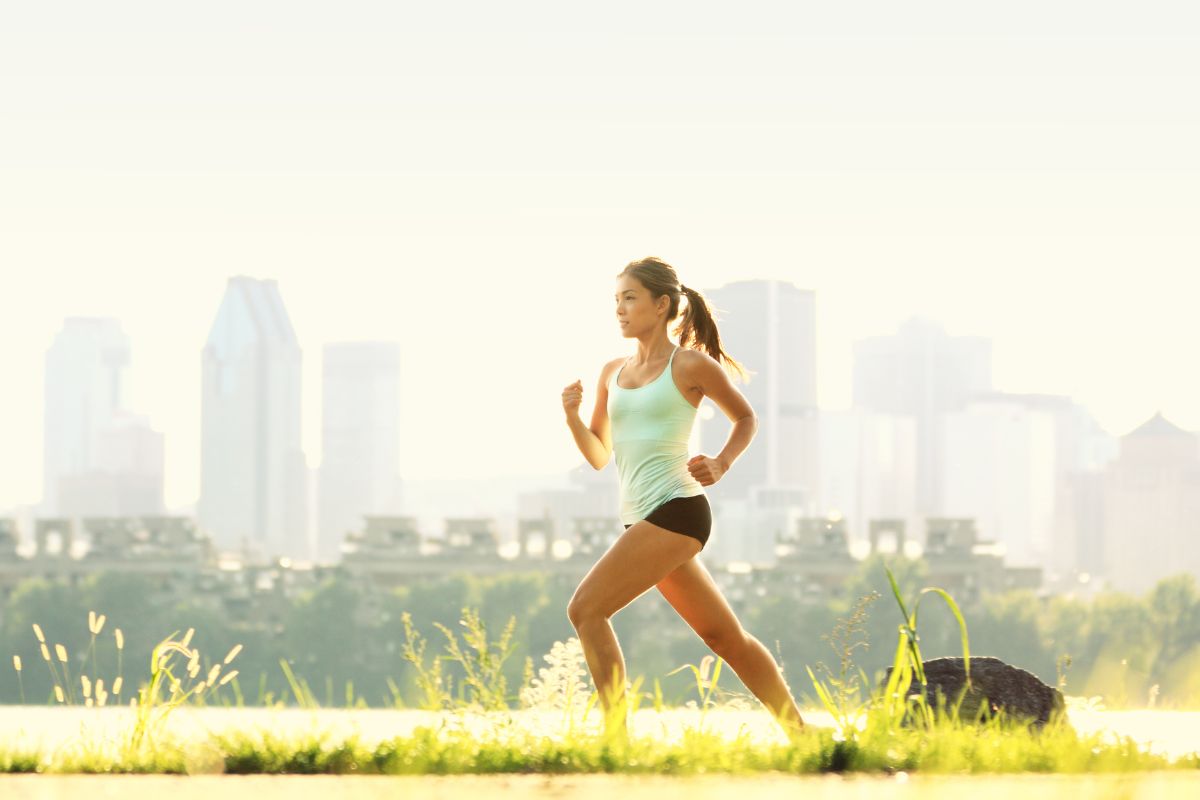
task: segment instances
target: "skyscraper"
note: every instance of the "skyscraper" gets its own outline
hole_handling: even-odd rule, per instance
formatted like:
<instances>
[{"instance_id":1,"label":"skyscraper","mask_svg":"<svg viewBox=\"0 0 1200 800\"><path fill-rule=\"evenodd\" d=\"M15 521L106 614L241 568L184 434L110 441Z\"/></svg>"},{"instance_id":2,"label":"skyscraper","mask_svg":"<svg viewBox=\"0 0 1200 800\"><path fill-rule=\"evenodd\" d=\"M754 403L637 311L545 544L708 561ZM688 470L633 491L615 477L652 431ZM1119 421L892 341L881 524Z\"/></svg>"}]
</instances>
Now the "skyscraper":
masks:
<instances>
[{"instance_id":1,"label":"skyscraper","mask_svg":"<svg viewBox=\"0 0 1200 800\"><path fill-rule=\"evenodd\" d=\"M929 517L943 514L943 489L945 466L941 457L945 413L961 410L973 394L991 390L991 341L981 337L950 337L938 323L913 317L902 325L895 335L868 338L854 343L853 385L853 407L880 413L910 415L915 418L917 439L916 512Z\"/></svg>"},{"instance_id":2,"label":"skyscraper","mask_svg":"<svg viewBox=\"0 0 1200 800\"><path fill-rule=\"evenodd\" d=\"M151 429L148 418L130 412L126 407L125 387L130 359L130 344L117 319L73 317L67 319L46 354L44 380L44 458L42 516L112 516L163 513L163 435Z\"/></svg>"},{"instance_id":3,"label":"skyscraper","mask_svg":"<svg viewBox=\"0 0 1200 800\"><path fill-rule=\"evenodd\" d=\"M724 349L750 372L747 384L735 378L735 385L745 395L759 419L758 433L747 449L737 459L729 473L706 490L713 505L715 533L711 557L715 561L742 561L761 564L774 563L776 538L797 514L815 513L819 481L819 438L816 400L815 325L815 293L775 280L746 280L703 291L713 309ZM724 447L733 424L708 398L701 405L701 452L715 457Z\"/></svg>"},{"instance_id":4,"label":"skyscraper","mask_svg":"<svg viewBox=\"0 0 1200 800\"><path fill-rule=\"evenodd\" d=\"M301 446L301 352L276 282L240 276L230 278L202 354L201 491L197 512L199 523L222 549L247 549L262 556L311 557L311 548L307 533L305 461Z\"/></svg>"},{"instance_id":5,"label":"skyscraper","mask_svg":"<svg viewBox=\"0 0 1200 800\"><path fill-rule=\"evenodd\" d=\"M748 449L741 454L729 473L709 489L714 501L744 499L767 490L790 490L787 496L805 506L815 503L818 486L817 405L815 327L815 293L786 282L767 280L737 281L703 293L714 308L723 348L750 372L749 383L734 382L751 404L759 418L758 433ZM701 439L702 451L715 457L725 445L732 423L707 400L703 401L712 410L704 412Z\"/></svg>"},{"instance_id":6,"label":"skyscraper","mask_svg":"<svg viewBox=\"0 0 1200 800\"><path fill-rule=\"evenodd\" d=\"M1175 425L1159 413L1131 432L1120 437L1118 458L1106 466L1103 480L1104 502L1103 524L1105 576L1113 589L1124 592L1147 592L1161 579L1181 573L1200 577L1200 549L1195 545L1200 531L1200 436Z\"/></svg>"},{"instance_id":7,"label":"skyscraper","mask_svg":"<svg viewBox=\"0 0 1200 800\"><path fill-rule=\"evenodd\" d=\"M340 546L346 531L362 529L364 515L393 515L401 512L401 485L399 471L399 347L391 342L350 342L325 345L323 350L322 407L322 460L319 474L317 559L326 563L340 559Z\"/></svg>"},{"instance_id":8,"label":"skyscraper","mask_svg":"<svg viewBox=\"0 0 1200 800\"><path fill-rule=\"evenodd\" d=\"M1002 404L1012 410L1012 417L1002 424L1011 426L1038 413L1049 417L1053 425L1054 448L1051 456L1038 456L1014 474L997 476L985 500L969 514L964 507L965 497L955 497L953 476L963 477L978 466L960 470L960 462L991 461L990 469L998 468L1002 460L968 440L954 441L955 435L948 427L944 453L950 455L946 502L948 516L956 516L954 505L964 510L963 516L976 516L982 537L1009 545L1009 563L1019 563L1011 541L1012 530L1005 532L987 518L987 502L1006 504L1005 517L1036 539L1040 538L1044 557L1035 563L1042 567L1047 587L1076 589L1078 573L1102 574L1103 501L1100 482L1105 466L1117 456L1118 440L1102 430L1090 412L1067 396L1038 393L993 392L976 394L962 415L972 415L972 407L985 403ZM1054 505L1053 521L1040 529L1033 523L1022 524L1016 511L1025 504L1016 498L1001 499L1019 480L1020 492L1031 498L1036 494L1037 476L1049 463L1053 464ZM1002 435L1007 449L1025 438L1026 433L1012 428ZM979 489L959 479L958 485L978 494Z\"/></svg>"},{"instance_id":9,"label":"skyscraper","mask_svg":"<svg viewBox=\"0 0 1200 800\"><path fill-rule=\"evenodd\" d=\"M820 420L821 463L820 514L843 518L847 532L854 540L869 540L871 519L902 519L908 530L916 530L920 523L913 510L916 452L915 422L910 416L870 412L860 409L835 410L821 409Z\"/></svg>"},{"instance_id":10,"label":"skyscraper","mask_svg":"<svg viewBox=\"0 0 1200 800\"><path fill-rule=\"evenodd\" d=\"M974 519L981 538L1004 545L1006 564L1049 568L1051 548L1056 531L1057 460L1055 418L1049 408L1036 408L1016 397L991 395L969 401L963 410L944 414L944 439L936 460L945 465L942 484L944 514L949 517Z\"/></svg>"}]
</instances>

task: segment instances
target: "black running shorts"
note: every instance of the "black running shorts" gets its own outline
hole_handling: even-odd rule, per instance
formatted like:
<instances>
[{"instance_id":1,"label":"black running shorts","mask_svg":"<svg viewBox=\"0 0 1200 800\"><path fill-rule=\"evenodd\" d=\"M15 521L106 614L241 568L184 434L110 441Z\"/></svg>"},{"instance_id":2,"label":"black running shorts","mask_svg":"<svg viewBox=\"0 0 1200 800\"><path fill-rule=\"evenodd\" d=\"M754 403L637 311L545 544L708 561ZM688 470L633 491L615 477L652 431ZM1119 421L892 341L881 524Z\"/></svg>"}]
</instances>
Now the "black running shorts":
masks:
<instances>
[{"instance_id":1,"label":"black running shorts","mask_svg":"<svg viewBox=\"0 0 1200 800\"><path fill-rule=\"evenodd\" d=\"M712 522L710 505L705 494L700 494L695 496L674 498L662 504L645 517L645 521L668 530L692 537L698 540L703 548L710 535ZM624 525L627 530L632 525Z\"/></svg>"}]
</instances>

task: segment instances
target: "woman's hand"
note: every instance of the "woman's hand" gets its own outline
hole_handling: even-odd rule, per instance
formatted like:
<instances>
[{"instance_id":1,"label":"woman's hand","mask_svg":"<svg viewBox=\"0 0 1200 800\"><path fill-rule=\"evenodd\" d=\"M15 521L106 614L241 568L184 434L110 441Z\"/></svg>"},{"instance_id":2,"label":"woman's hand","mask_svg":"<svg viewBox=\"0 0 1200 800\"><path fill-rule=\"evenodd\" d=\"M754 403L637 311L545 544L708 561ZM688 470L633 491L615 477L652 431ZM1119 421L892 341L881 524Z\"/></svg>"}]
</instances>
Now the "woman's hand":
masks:
<instances>
[{"instance_id":1,"label":"woman's hand","mask_svg":"<svg viewBox=\"0 0 1200 800\"><path fill-rule=\"evenodd\" d=\"M583 389L581 379L565 387L562 393L562 400L564 411L569 418L572 413L577 413L582 401L582 395Z\"/></svg>"},{"instance_id":2,"label":"woman's hand","mask_svg":"<svg viewBox=\"0 0 1200 800\"><path fill-rule=\"evenodd\" d=\"M707 486L716 482L727 471L721 462L717 459L699 454L688 460L687 467L692 476L702 485Z\"/></svg>"}]
</instances>

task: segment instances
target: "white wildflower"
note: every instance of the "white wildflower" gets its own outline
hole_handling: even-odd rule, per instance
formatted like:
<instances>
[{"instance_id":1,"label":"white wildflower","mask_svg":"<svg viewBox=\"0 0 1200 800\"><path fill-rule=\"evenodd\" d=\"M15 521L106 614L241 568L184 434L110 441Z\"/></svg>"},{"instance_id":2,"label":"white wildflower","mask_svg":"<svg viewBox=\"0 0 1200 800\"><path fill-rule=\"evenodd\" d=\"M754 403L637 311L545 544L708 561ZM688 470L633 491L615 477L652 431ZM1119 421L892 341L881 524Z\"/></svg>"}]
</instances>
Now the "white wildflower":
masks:
<instances>
[{"instance_id":1,"label":"white wildflower","mask_svg":"<svg viewBox=\"0 0 1200 800\"><path fill-rule=\"evenodd\" d=\"M519 697L524 708L564 710L570 708L581 712L586 705L589 695L589 686L583 679L587 676L586 661L578 637L571 637L566 642L556 641L548 654L543 657L550 667L539 669L539 677L532 678L530 687L523 687Z\"/></svg>"}]
</instances>

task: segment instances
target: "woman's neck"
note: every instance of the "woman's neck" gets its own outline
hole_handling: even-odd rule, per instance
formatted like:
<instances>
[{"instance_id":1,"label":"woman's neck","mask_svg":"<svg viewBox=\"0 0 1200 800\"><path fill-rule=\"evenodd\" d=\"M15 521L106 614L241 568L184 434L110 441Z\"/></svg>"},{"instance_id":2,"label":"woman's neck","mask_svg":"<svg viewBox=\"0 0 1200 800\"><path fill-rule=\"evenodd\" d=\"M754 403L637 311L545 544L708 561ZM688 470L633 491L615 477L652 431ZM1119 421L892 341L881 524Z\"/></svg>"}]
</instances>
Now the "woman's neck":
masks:
<instances>
[{"instance_id":1,"label":"woman's neck","mask_svg":"<svg viewBox=\"0 0 1200 800\"><path fill-rule=\"evenodd\" d=\"M635 364L645 364L669 356L675 346L665 335L661 338L656 338L653 342L647 343L640 340L634 358Z\"/></svg>"}]
</instances>

